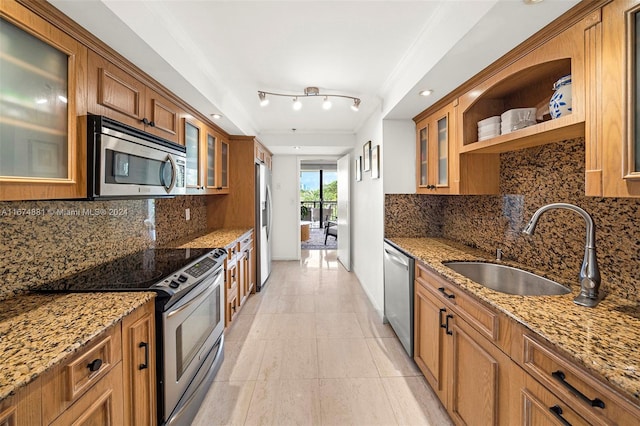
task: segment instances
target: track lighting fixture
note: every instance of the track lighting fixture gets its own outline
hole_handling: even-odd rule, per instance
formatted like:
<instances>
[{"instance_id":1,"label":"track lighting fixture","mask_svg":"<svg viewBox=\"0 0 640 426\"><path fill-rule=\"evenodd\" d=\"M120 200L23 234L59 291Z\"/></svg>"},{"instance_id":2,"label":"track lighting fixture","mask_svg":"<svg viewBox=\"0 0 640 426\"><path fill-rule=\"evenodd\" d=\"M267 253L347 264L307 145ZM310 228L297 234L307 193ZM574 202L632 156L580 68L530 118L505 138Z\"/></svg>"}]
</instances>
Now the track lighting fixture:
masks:
<instances>
[{"instance_id":1,"label":"track lighting fixture","mask_svg":"<svg viewBox=\"0 0 640 426\"><path fill-rule=\"evenodd\" d=\"M299 98L308 97L314 97L318 96L325 97L321 107L325 110L331 109L332 103L329 98L333 97L344 98L353 100L353 104L351 105L351 109L358 112L361 101L360 99L352 96L336 94L320 94L318 87L306 87L302 95L278 93L262 91L258 91L258 94L261 106L266 106L269 102L267 95L275 96L290 97L293 99L293 109L297 111L302 108L302 104Z\"/></svg>"}]
</instances>

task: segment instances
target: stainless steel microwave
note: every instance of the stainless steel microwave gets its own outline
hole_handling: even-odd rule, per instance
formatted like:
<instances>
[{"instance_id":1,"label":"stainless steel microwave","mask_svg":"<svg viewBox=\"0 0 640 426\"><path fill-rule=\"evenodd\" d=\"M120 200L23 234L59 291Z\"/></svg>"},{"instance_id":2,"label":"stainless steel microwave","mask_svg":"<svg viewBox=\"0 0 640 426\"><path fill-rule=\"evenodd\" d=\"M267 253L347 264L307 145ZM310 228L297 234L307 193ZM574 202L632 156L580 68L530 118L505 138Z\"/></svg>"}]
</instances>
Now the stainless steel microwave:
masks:
<instances>
[{"instance_id":1,"label":"stainless steel microwave","mask_svg":"<svg viewBox=\"0 0 640 426\"><path fill-rule=\"evenodd\" d=\"M87 115L87 156L88 160L87 175L87 197L92 200L103 198L149 198L168 197L186 194L185 170L186 166L186 147L155 136L103 116Z\"/></svg>"}]
</instances>

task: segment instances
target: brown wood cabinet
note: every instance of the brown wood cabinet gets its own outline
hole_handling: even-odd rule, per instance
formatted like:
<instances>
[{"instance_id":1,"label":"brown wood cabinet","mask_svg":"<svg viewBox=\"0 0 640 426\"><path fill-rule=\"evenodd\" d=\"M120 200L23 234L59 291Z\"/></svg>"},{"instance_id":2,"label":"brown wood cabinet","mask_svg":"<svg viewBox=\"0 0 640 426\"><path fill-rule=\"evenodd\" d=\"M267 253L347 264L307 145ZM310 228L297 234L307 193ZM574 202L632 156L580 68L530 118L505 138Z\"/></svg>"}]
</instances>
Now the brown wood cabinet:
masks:
<instances>
[{"instance_id":1,"label":"brown wood cabinet","mask_svg":"<svg viewBox=\"0 0 640 426\"><path fill-rule=\"evenodd\" d=\"M1 52L0 65L7 87L0 88L0 100L3 109L0 118L3 139L0 143L0 200L21 200L79 198L86 197L85 147L78 135L78 116L86 112L86 86L87 50L82 44L23 6L13 1L2 1L0 5L0 13L3 36L8 38L9 50ZM27 102L36 92L39 97L33 102ZM31 50L33 55L24 55Z\"/></svg>"},{"instance_id":2,"label":"brown wood cabinet","mask_svg":"<svg viewBox=\"0 0 640 426\"><path fill-rule=\"evenodd\" d=\"M636 90L638 83L638 64L640 60L638 38L640 11L640 0L615 0L602 8L601 15L597 15L593 20L593 25L585 34L585 41L588 46L591 60L589 70L592 74L592 84L589 101L590 110L586 151L586 195L613 197L640 197L640 121L638 117L640 98Z\"/></svg>"},{"instance_id":3,"label":"brown wood cabinet","mask_svg":"<svg viewBox=\"0 0 640 426\"><path fill-rule=\"evenodd\" d=\"M272 169L272 155L262 144L255 140L255 162L265 164L268 169Z\"/></svg>"},{"instance_id":4,"label":"brown wood cabinet","mask_svg":"<svg viewBox=\"0 0 640 426\"><path fill-rule=\"evenodd\" d=\"M230 324L243 306L252 292L255 292L255 260L253 254L253 229L225 247L228 253L225 263L225 275L226 327Z\"/></svg>"},{"instance_id":5,"label":"brown wood cabinet","mask_svg":"<svg viewBox=\"0 0 640 426\"><path fill-rule=\"evenodd\" d=\"M88 84L90 89L88 93L88 111L93 114L103 115L176 143L183 143L180 138L180 119L184 114L180 107L148 86L142 81L128 72L120 68L93 51L89 51L88 60Z\"/></svg>"},{"instance_id":6,"label":"brown wood cabinet","mask_svg":"<svg viewBox=\"0 0 640 426\"><path fill-rule=\"evenodd\" d=\"M153 299L137 309L121 321L90 341L87 345L46 372L27 385L18 389L15 395L0 401L0 426L71 425L156 425L156 419L155 320L155 307Z\"/></svg>"},{"instance_id":7,"label":"brown wood cabinet","mask_svg":"<svg viewBox=\"0 0 640 426\"><path fill-rule=\"evenodd\" d=\"M238 260L236 254L236 249L237 243L233 243L233 248L227 248L229 252L227 259L225 262L225 295L227 303L226 308L226 322L225 326L227 326L231 323L238 313L240 308L241 302L239 295L239 271Z\"/></svg>"},{"instance_id":8,"label":"brown wood cabinet","mask_svg":"<svg viewBox=\"0 0 640 426\"><path fill-rule=\"evenodd\" d=\"M42 424L42 408L41 383L39 377L33 382L17 390L15 394L1 401L0 402L0 426L31 425L38 425Z\"/></svg>"},{"instance_id":9,"label":"brown wood cabinet","mask_svg":"<svg viewBox=\"0 0 640 426\"><path fill-rule=\"evenodd\" d=\"M223 135L195 118L185 118L183 124L184 143L187 151L186 182L188 194L229 194L229 144Z\"/></svg>"},{"instance_id":10,"label":"brown wood cabinet","mask_svg":"<svg viewBox=\"0 0 640 426\"><path fill-rule=\"evenodd\" d=\"M514 425L518 415L517 383L512 382L510 376L514 363L499 347L503 340L507 348L507 339L501 339L498 330L498 322L492 312L431 272L417 261L415 288L415 361L456 424L475 425Z\"/></svg>"},{"instance_id":11,"label":"brown wood cabinet","mask_svg":"<svg viewBox=\"0 0 640 426\"><path fill-rule=\"evenodd\" d=\"M155 308L154 302L150 301L122 320L123 381L124 397L124 425L155 425L157 416L156 407L156 367Z\"/></svg>"},{"instance_id":12,"label":"brown wood cabinet","mask_svg":"<svg viewBox=\"0 0 640 426\"><path fill-rule=\"evenodd\" d=\"M457 193L459 181L458 172L458 163L455 159L457 151L456 127L455 123L457 100L416 123L417 131L416 151L417 165L417 193L440 194Z\"/></svg>"}]
</instances>

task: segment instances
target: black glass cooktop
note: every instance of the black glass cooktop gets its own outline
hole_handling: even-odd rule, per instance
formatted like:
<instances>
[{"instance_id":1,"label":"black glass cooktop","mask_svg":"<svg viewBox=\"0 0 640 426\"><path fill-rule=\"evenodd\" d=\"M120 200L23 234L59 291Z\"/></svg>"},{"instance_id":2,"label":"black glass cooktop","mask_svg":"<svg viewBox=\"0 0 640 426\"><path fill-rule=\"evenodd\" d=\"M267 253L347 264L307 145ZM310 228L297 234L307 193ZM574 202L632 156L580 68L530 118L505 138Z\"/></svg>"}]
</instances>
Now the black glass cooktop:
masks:
<instances>
[{"instance_id":1,"label":"black glass cooktop","mask_svg":"<svg viewBox=\"0 0 640 426\"><path fill-rule=\"evenodd\" d=\"M212 249L198 248L196 249L149 249L131 254L50 283L38 289L40 291L139 291L147 290L153 285L212 251Z\"/></svg>"}]
</instances>

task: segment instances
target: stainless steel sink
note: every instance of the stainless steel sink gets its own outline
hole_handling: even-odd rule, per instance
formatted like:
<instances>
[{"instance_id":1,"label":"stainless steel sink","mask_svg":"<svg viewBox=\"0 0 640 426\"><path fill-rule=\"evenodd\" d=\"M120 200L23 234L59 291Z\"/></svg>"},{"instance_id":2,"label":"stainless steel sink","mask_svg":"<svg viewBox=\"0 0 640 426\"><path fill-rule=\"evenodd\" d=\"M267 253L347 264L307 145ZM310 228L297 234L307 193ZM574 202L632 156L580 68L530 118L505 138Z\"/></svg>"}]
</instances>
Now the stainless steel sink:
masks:
<instances>
[{"instance_id":1,"label":"stainless steel sink","mask_svg":"<svg viewBox=\"0 0 640 426\"><path fill-rule=\"evenodd\" d=\"M560 295L570 293L570 290L558 283L526 271L505 265L481 262L444 262L443 264L473 281L496 291L509 294L538 296L545 295Z\"/></svg>"}]
</instances>

